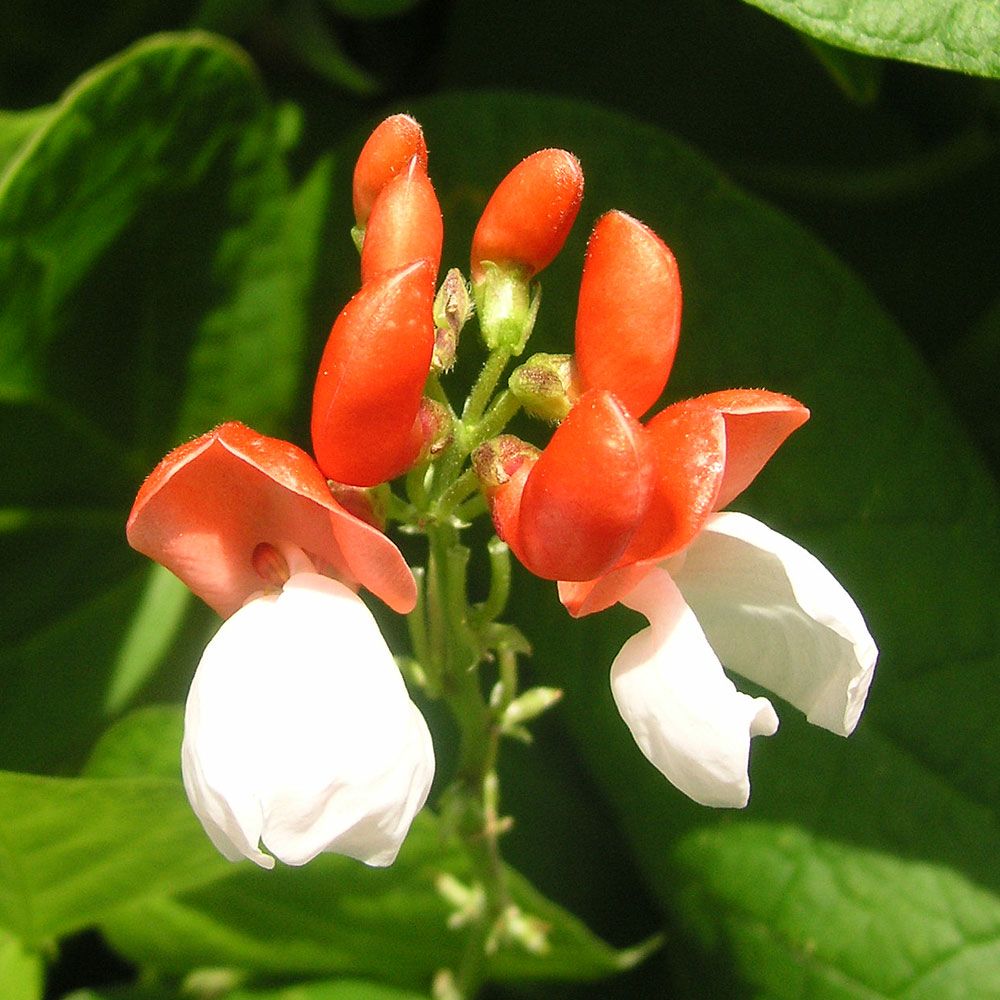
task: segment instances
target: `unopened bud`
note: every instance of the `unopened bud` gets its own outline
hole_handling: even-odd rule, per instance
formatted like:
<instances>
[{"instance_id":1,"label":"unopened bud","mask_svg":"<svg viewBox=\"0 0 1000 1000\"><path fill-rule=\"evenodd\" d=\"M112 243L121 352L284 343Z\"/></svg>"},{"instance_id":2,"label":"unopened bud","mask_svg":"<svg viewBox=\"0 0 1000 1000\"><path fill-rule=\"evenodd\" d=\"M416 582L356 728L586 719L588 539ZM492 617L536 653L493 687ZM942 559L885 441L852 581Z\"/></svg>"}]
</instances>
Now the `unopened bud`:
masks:
<instances>
[{"instance_id":1,"label":"unopened bud","mask_svg":"<svg viewBox=\"0 0 1000 1000\"><path fill-rule=\"evenodd\" d=\"M486 263L490 261L497 265L518 267L527 281L550 263L563 246L580 206L584 183L582 170L576 157L564 150L548 149L536 152L522 161L501 181L487 203L474 233L471 250L471 273L476 285L481 281Z\"/></svg>"},{"instance_id":2,"label":"unopened bud","mask_svg":"<svg viewBox=\"0 0 1000 1000\"><path fill-rule=\"evenodd\" d=\"M517 907L512 905L506 911L504 917L506 925L506 932L510 940L517 942L528 952L535 955L542 955L547 953L550 948L548 936L551 929L549 924L537 917L526 914Z\"/></svg>"},{"instance_id":3,"label":"unopened bud","mask_svg":"<svg viewBox=\"0 0 1000 1000\"><path fill-rule=\"evenodd\" d=\"M559 689L548 687L537 687L528 690L509 704L503 713L501 720L501 727L505 731L509 728L518 727L522 724L535 718L556 704L562 697L563 692Z\"/></svg>"},{"instance_id":4,"label":"unopened bud","mask_svg":"<svg viewBox=\"0 0 1000 1000\"><path fill-rule=\"evenodd\" d=\"M518 906L511 904L501 914L483 946L487 954L494 954L502 944L515 943L531 954L538 955L546 954L551 947L548 938L551 926L539 918L524 913Z\"/></svg>"},{"instance_id":5,"label":"unopened bud","mask_svg":"<svg viewBox=\"0 0 1000 1000\"><path fill-rule=\"evenodd\" d=\"M459 268L453 268L448 271L435 299L434 308L435 324L439 327L450 327L458 334L472 314L472 301L468 286Z\"/></svg>"},{"instance_id":6,"label":"unopened bud","mask_svg":"<svg viewBox=\"0 0 1000 1000\"><path fill-rule=\"evenodd\" d=\"M460 334L465 324L472 314L473 306L469 289L460 270L453 267L447 274L434 301L435 343L432 366L439 371L449 371L454 364Z\"/></svg>"},{"instance_id":7,"label":"unopened bud","mask_svg":"<svg viewBox=\"0 0 1000 1000\"><path fill-rule=\"evenodd\" d=\"M524 364L514 370L509 381L509 388L527 412L543 419L558 422L566 417L579 396L576 384L576 375L572 356L565 354L535 354Z\"/></svg>"},{"instance_id":8,"label":"unopened bud","mask_svg":"<svg viewBox=\"0 0 1000 1000\"><path fill-rule=\"evenodd\" d=\"M412 158L416 156L422 169L427 171L427 150L420 125L410 116L398 114L385 119L372 133L360 153L354 169L353 182L353 205L358 228L364 229L376 198L383 188L397 175L405 171Z\"/></svg>"},{"instance_id":9,"label":"unopened bud","mask_svg":"<svg viewBox=\"0 0 1000 1000\"><path fill-rule=\"evenodd\" d=\"M483 887L479 884L467 885L448 873L440 873L435 880L435 887L438 893L453 909L448 919L449 928L458 929L480 918L485 908L486 899Z\"/></svg>"},{"instance_id":10,"label":"unopened bud","mask_svg":"<svg viewBox=\"0 0 1000 1000\"><path fill-rule=\"evenodd\" d=\"M425 396L421 402L418 418L423 445L420 452L420 460L436 457L450 445L453 439L454 430L452 417L446 406Z\"/></svg>"},{"instance_id":11,"label":"unopened bud","mask_svg":"<svg viewBox=\"0 0 1000 1000\"><path fill-rule=\"evenodd\" d=\"M488 440L473 451L471 458L473 467L483 490L488 496L499 487L506 483L525 461L536 461L541 453L539 449L513 435L504 434Z\"/></svg>"},{"instance_id":12,"label":"unopened bud","mask_svg":"<svg viewBox=\"0 0 1000 1000\"><path fill-rule=\"evenodd\" d=\"M439 203L423 164L414 156L403 170L386 183L374 201L364 234L361 250L361 280L363 285L384 272L392 271L421 259L430 261L432 274L436 276L442 251L443 223Z\"/></svg>"}]
</instances>

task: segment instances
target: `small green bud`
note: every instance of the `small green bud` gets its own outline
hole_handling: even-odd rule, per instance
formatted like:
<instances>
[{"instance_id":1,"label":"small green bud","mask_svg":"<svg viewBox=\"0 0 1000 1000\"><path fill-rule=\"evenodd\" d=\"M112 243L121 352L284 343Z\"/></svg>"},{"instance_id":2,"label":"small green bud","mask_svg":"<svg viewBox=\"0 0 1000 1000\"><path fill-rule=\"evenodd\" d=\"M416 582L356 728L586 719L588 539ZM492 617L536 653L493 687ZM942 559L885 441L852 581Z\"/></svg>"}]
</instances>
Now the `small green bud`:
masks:
<instances>
[{"instance_id":1,"label":"small green bud","mask_svg":"<svg viewBox=\"0 0 1000 1000\"><path fill-rule=\"evenodd\" d=\"M503 911L490 933L484 946L486 953L490 955L495 954L501 945L515 943L531 954L544 955L550 950L549 935L552 927L540 918L526 914L516 904L511 904Z\"/></svg>"},{"instance_id":2,"label":"small green bud","mask_svg":"<svg viewBox=\"0 0 1000 1000\"><path fill-rule=\"evenodd\" d=\"M565 354L540 354L534 355L524 364L515 369L509 379L509 388L527 412L543 419L558 422L566 417L579 395L575 387L576 375L572 356Z\"/></svg>"},{"instance_id":3,"label":"small green bud","mask_svg":"<svg viewBox=\"0 0 1000 1000\"><path fill-rule=\"evenodd\" d=\"M536 687L528 690L511 702L504 711L501 720L501 727L504 732L514 727L519 727L524 723L535 718L556 704L562 697L563 693L560 689L548 687Z\"/></svg>"},{"instance_id":4,"label":"small green bud","mask_svg":"<svg viewBox=\"0 0 1000 1000\"><path fill-rule=\"evenodd\" d=\"M477 883L467 885L448 873L440 873L435 880L435 887L438 893L453 909L448 919L448 928L457 929L479 919L484 911L486 903L486 896L483 887Z\"/></svg>"}]
</instances>

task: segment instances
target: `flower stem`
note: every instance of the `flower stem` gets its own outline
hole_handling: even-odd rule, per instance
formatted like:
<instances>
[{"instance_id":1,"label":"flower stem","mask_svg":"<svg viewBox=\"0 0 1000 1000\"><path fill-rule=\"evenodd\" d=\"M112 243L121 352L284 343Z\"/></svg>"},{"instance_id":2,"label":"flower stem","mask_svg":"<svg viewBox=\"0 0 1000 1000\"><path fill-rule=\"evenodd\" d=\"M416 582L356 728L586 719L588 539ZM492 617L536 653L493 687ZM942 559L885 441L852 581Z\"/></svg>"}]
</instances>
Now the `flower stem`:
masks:
<instances>
[{"instance_id":1,"label":"flower stem","mask_svg":"<svg viewBox=\"0 0 1000 1000\"><path fill-rule=\"evenodd\" d=\"M479 376L470 393L463 411L462 418L467 425L474 424L480 420L490 400L502 374L510 359L510 352L503 348L492 351L489 355Z\"/></svg>"}]
</instances>

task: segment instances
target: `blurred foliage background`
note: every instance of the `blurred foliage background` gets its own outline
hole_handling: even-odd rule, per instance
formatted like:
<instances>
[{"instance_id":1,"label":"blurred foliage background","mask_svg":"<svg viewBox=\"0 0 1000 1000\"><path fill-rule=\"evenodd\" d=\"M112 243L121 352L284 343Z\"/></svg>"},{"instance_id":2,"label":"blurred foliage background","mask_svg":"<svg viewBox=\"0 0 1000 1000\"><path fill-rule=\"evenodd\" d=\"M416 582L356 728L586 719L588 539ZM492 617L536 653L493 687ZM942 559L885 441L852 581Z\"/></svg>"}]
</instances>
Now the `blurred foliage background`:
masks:
<instances>
[{"instance_id":1,"label":"blurred foliage background","mask_svg":"<svg viewBox=\"0 0 1000 1000\"><path fill-rule=\"evenodd\" d=\"M586 204L565 252L543 279L545 297L533 350L568 350L583 243L595 217L614 206L644 219L676 250L685 287L685 323L669 399L734 385L762 385L803 398L815 416L738 504L814 550L857 598L883 651L866 718L849 742L810 729L785 705L779 736L754 746L752 806L735 816L689 804L646 765L613 712L605 671L636 620L622 610L571 624L548 586L519 574L510 613L536 646L530 678L566 688L565 704L540 726L534 747L509 747L503 770L504 806L518 821L505 843L522 905L552 925L550 956L500 953L490 997L985 998L1000 996L998 508L1000 457L1000 9L976 0L758 0L643 0L503 5L464 0L136 0L94 5L7 0L0 9L0 806L0 995L14 1000L226 996L247 1000L402 1000L420 995L460 946L432 884L439 869L462 874L464 859L440 851L429 814L392 870L374 873L335 858L271 874L231 867L215 856L188 810L178 779L179 704L215 619L172 580L127 550L122 527L137 486L167 449L227 418L306 444L311 371L333 318L358 284L350 238L350 169L367 132L386 113L409 110L423 123L446 223L445 265L465 265L473 224L494 183L527 152L557 144L577 152L587 174ZM454 752L448 719L427 705L444 781ZM631 947L662 930L664 945L638 965ZM402 650L406 630L384 613L386 637ZM467 343L457 381L475 369L475 346Z\"/></svg>"}]
</instances>

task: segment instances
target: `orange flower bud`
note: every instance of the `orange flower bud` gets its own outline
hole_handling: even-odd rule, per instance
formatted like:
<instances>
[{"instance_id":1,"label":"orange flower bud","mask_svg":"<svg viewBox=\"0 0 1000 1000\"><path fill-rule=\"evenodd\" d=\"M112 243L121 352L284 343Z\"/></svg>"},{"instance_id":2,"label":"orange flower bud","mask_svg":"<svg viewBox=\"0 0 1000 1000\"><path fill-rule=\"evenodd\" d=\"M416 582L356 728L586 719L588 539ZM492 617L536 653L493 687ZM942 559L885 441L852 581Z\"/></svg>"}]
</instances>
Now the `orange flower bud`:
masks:
<instances>
[{"instance_id":1,"label":"orange flower bud","mask_svg":"<svg viewBox=\"0 0 1000 1000\"><path fill-rule=\"evenodd\" d=\"M611 389L634 416L641 417L657 399L666 385L676 351L681 321L681 289L676 261L668 247L646 226L622 212L612 211L599 218L589 240L580 288L575 337L576 362L585 387Z\"/></svg>"},{"instance_id":2,"label":"orange flower bud","mask_svg":"<svg viewBox=\"0 0 1000 1000\"><path fill-rule=\"evenodd\" d=\"M394 176L405 171L412 158L416 157L423 171L427 171L427 149L420 125L410 116L398 114L386 119L375 129L363 147L356 163L353 179L353 207L358 228L365 228L377 195Z\"/></svg>"},{"instance_id":3,"label":"orange flower bud","mask_svg":"<svg viewBox=\"0 0 1000 1000\"><path fill-rule=\"evenodd\" d=\"M433 306L434 278L431 263L422 260L372 278L351 300L336 319L321 359L313 397L312 438L318 465L328 478L358 486L372 486L402 474L415 462L423 440L417 420L434 344Z\"/></svg>"},{"instance_id":4,"label":"orange flower bud","mask_svg":"<svg viewBox=\"0 0 1000 1000\"><path fill-rule=\"evenodd\" d=\"M473 282L478 284L483 278L485 261L501 268L519 270L525 279L529 279L546 267L561 249L575 220L582 199L584 182L582 170L576 157L564 150L548 149L532 154L515 167L500 183L489 200L481 216L472 241L471 270Z\"/></svg>"},{"instance_id":5,"label":"orange flower bud","mask_svg":"<svg viewBox=\"0 0 1000 1000\"><path fill-rule=\"evenodd\" d=\"M440 264L443 239L443 222L439 204L432 185L417 158L413 156L404 172L397 175L386 184L375 200L367 223L361 253L361 280L364 285L378 274L401 267L421 259L430 260L435 277Z\"/></svg>"}]
</instances>

